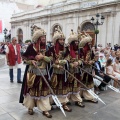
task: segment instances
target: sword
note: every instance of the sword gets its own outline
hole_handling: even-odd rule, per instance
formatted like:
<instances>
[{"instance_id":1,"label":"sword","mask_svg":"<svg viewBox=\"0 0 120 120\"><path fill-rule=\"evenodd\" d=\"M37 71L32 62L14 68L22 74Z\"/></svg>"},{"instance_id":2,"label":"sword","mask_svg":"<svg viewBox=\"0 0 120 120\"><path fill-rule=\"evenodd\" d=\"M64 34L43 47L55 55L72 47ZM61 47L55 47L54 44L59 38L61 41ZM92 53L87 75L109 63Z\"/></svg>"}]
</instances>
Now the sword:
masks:
<instances>
[{"instance_id":1,"label":"sword","mask_svg":"<svg viewBox=\"0 0 120 120\"><path fill-rule=\"evenodd\" d=\"M77 81L86 88L89 93L95 98L99 100L101 102L106 105L104 102L105 101L101 101L103 100L90 89L85 86L87 85L85 85L75 77L67 70L64 68L63 69L70 75Z\"/></svg>"},{"instance_id":2,"label":"sword","mask_svg":"<svg viewBox=\"0 0 120 120\"><path fill-rule=\"evenodd\" d=\"M39 71L45 82L49 88L52 94L52 97L54 101L57 106L57 108L58 106L66 118L66 115L61 103L60 102L59 100L53 91L53 90L50 86L48 82L41 71L38 67L39 66L36 66Z\"/></svg>"}]
</instances>

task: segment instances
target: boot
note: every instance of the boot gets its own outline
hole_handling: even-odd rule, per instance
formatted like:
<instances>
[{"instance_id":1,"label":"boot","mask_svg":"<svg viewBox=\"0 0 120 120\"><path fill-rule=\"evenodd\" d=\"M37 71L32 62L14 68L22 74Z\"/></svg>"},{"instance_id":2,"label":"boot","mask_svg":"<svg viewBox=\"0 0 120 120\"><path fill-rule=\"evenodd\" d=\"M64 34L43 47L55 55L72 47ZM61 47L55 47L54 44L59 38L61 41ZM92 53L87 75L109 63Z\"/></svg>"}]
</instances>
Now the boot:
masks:
<instances>
[{"instance_id":1,"label":"boot","mask_svg":"<svg viewBox=\"0 0 120 120\"><path fill-rule=\"evenodd\" d=\"M10 82L13 82L13 76L14 78L13 73L13 69L9 69Z\"/></svg>"}]
</instances>

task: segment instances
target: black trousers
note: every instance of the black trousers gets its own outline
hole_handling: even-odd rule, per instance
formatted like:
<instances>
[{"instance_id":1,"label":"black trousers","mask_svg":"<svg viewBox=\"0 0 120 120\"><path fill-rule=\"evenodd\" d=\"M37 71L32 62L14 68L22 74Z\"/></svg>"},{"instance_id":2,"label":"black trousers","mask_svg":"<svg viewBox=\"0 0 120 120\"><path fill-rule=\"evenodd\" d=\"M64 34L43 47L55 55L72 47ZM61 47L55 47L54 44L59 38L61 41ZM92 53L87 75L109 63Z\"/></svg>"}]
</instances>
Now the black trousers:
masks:
<instances>
[{"instance_id":1,"label":"black trousers","mask_svg":"<svg viewBox=\"0 0 120 120\"><path fill-rule=\"evenodd\" d=\"M112 79L110 77L106 75L102 76L99 74L100 75L96 75L98 76L104 79L102 80L107 83ZM101 84L97 87L102 88L100 87L105 87L107 85L105 83L101 82Z\"/></svg>"}]
</instances>

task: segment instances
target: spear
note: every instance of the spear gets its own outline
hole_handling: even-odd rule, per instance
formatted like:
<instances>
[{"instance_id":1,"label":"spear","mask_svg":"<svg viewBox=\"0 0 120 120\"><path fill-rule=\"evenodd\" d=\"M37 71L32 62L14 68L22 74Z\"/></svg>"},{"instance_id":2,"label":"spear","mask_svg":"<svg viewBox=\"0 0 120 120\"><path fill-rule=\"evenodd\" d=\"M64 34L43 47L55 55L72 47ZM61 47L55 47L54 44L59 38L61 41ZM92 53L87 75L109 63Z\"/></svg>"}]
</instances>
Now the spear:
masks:
<instances>
[{"instance_id":1,"label":"spear","mask_svg":"<svg viewBox=\"0 0 120 120\"><path fill-rule=\"evenodd\" d=\"M41 71L38 66L36 66L44 80L51 92L52 93L52 97L54 101L57 106L57 108L58 106L66 118L66 115L61 103L60 102L59 100L53 91L53 90L50 86L48 82Z\"/></svg>"},{"instance_id":2,"label":"spear","mask_svg":"<svg viewBox=\"0 0 120 120\"><path fill-rule=\"evenodd\" d=\"M113 79L113 78L106 74L102 71L97 69L95 66L91 65L91 66L99 71L105 75L109 77L120 85L120 83L117 81Z\"/></svg>"},{"instance_id":3,"label":"spear","mask_svg":"<svg viewBox=\"0 0 120 120\"><path fill-rule=\"evenodd\" d=\"M82 68L79 67L81 70L87 73L93 77L106 84L106 86L107 84L109 88L116 92L120 93L119 89L116 88L110 85L104 81L103 81L99 78L95 76L93 76L93 75Z\"/></svg>"},{"instance_id":4,"label":"spear","mask_svg":"<svg viewBox=\"0 0 120 120\"><path fill-rule=\"evenodd\" d=\"M109 88L116 92L120 93L120 90L109 84L104 81L103 81L97 77L93 76L93 75L86 71L86 72L95 78L104 83L107 85L108 85ZM100 72L109 77L120 85L120 83L112 78L108 75L103 72L104 71L99 70ZM95 66L91 65L92 67L98 70ZM84 62L81 58L80 60L82 60ZM80 69L81 69L81 68L80 67ZM83 70L84 70L84 69L83 68Z\"/></svg>"},{"instance_id":5,"label":"spear","mask_svg":"<svg viewBox=\"0 0 120 120\"><path fill-rule=\"evenodd\" d=\"M74 78L74 74L73 76L69 71L64 68L61 69L63 69L71 76L82 85L83 85L92 96L100 101L104 104L107 105L103 102L105 101L101 101L103 100L90 89L87 87L85 86L87 85L85 85L75 77Z\"/></svg>"}]
</instances>

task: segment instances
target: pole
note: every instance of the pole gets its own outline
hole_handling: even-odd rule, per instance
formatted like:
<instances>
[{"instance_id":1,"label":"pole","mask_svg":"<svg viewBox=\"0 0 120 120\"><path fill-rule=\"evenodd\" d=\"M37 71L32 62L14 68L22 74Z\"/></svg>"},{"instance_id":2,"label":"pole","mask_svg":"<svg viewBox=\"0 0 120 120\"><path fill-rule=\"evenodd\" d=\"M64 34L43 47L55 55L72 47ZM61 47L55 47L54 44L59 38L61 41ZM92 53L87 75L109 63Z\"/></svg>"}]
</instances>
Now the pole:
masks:
<instances>
[{"instance_id":1,"label":"pole","mask_svg":"<svg viewBox=\"0 0 120 120\"><path fill-rule=\"evenodd\" d=\"M96 44L95 49L97 49L97 32L96 35Z\"/></svg>"},{"instance_id":2,"label":"pole","mask_svg":"<svg viewBox=\"0 0 120 120\"><path fill-rule=\"evenodd\" d=\"M96 26L96 31L98 28L98 21L97 19L95 26ZM96 35L96 44L95 48L97 49L97 34L99 33L95 33Z\"/></svg>"},{"instance_id":3,"label":"pole","mask_svg":"<svg viewBox=\"0 0 120 120\"><path fill-rule=\"evenodd\" d=\"M95 66L91 65L93 68L99 71L105 75L109 77L120 85L120 83L108 75L102 71L97 69Z\"/></svg>"},{"instance_id":4,"label":"pole","mask_svg":"<svg viewBox=\"0 0 120 120\"><path fill-rule=\"evenodd\" d=\"M110 85L104 81L103 81L97 77L95 76L94 76L82 68L79 67L81 70L87 73L93 77L97 79L107 85L108 85L109 88L116 92L120 93L120 90Z\"/></svg>"},{"instance_id":5,"label":"pole","mask_svg":"<svg viewBox=\"0 0 120 120\"><path fill-rule=\"evenodd\" d=\"M6 41L6 33L5 35L5 43Z\"/></svg>"},{"instance_id":6,"label":"pole","mask_svg":"<svg viewBox=\"0 0 120 120\"><path fill-rule=\"evenodd\" d=\"M48 82L44 76L41 70L37 65L36 67L39 71L44 81L47 85L53 95L52 96L53 99L56 104L60 109L66 118L66 115L61 103L58 98L55 94L53 90Z\"/></svg>"},{"instance_id":7,"label":"pole","mask_svg":"<svg viewBox=\"0 0 120 120\"><path fill-rule=\"evenodd\" d=\"M102 103L106 105L104 102L105 101L101 101L103 100L90 89L80 81L75 77L74 78L74 74L73 76L69 71L64 68L63 69L71 76L78 82L85 87L90 94L95 98L102 102Z\"/></svg>"},{"instance_id":8,"label":"pole","mask_svg":"<svg viewBox=\"0 0 120 120\"><path fill-rule=\"evenodd\" d=\"M93 65L91 65L93 68L99 71L105 75L109 77L120 85L120 83L112 78L108 75L103 72L104 71L99 70ZM84 62L81 58L80 60L84 63Z\"/></svg>"}]
</instances>

